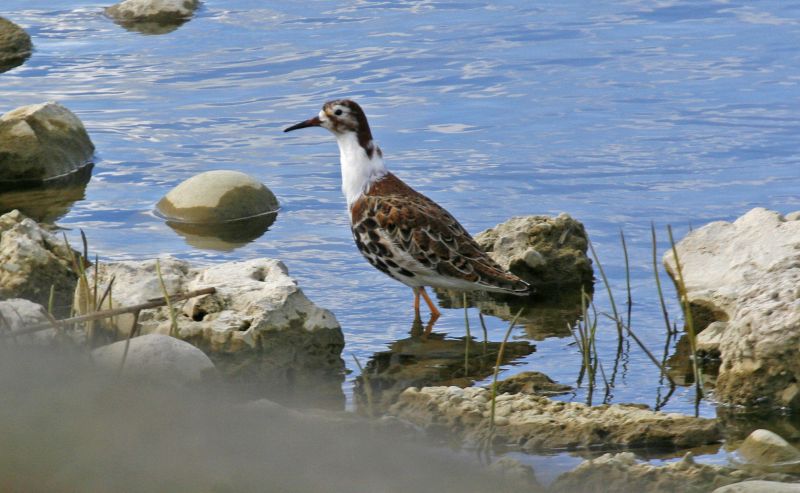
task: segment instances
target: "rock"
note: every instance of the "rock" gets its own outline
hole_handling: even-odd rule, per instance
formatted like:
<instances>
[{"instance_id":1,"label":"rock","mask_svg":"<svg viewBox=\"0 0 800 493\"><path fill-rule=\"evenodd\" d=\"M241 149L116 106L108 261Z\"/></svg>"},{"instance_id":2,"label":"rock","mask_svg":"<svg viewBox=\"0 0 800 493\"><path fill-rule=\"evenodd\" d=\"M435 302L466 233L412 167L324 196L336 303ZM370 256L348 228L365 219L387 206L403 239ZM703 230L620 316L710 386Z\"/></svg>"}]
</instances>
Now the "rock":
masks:
<instances>
[{"instance_id":1,"label":"rock","mask_svg":"<svg viewBox=\"0 0 800 493\"><path fill-rule=\"evenodd\" d=\"M198 174L182 182L165 195L157 204L158 209L167 219L178 222L200 224L215 224L241 220L264 214L276 212L279 207L278 201L272 192L264 185L248 175L237 171L217 170Z\"/></svg>"},{"instance_id":2,"label":"rock","mask_svg":"<svg viewBox=\"0 0 800 493\"><path fill-rule=\"evenodd\" d=\"M474 341L470 344L468 372L465 376L465 341L446 338L444 334L433 332L424 339L417 335L396 341L390 345L388 350L376 352L367 363L363 372L355 381L354 395L358 411L366 415L375 415L388 409L402 392L409 387L418 387L440 385L465 387L492 374L501 343L488 341L485 347L482 342ZM526 341L508 341L503 354L503 365L535 352L535 347ZM421 322L417 331L422 332Z\"/></svg>"},{"instance_id":3,"label":"rock","mask_svg":"<svg viewBox=\"0 0 800 493\"><path fill-rule=\"evenodd\" d=\"M588 246L588 237L582 224L563 213L556 217L540 216L516 217L478 234L475 238L481 248L503 267L530 283L540 295L547 296L572 288L577 290L580 285L591 286L593 282L592 264L586 253Z\"/></svg>"},{"instance_id":4,"label":"rock","mask_svg":"<svg viewBox=\"0 0 800 493\"><path fill-rule=\"evenodd\" d=\"M37 186L52 180L61 179L91 164L94 147L82 123L73 113L63 106L54 102L19 107L1 116L0 121L0 189L17 189L21 186Z\"/></svg>"},{"instance_id":5,"label":"rock","mask_svg":"<svg viewBox=\"0 0 800 493\"><path fill-rule=\"evenodd\" d=\"M33 48L30 36L21 27L10 21L4 18L0 17L0 73L7 71L22 64L31 55Z\"/></svg>"},{"instance_id":6,"label":"rock","mask_svg":"<svg viewBox=\"0 0 800 493\"><path fill-rule=\"evenodd\" d=\"M12 334L19 332L29 326L47 322L46 310L42 305L23 299L9 299L0 301L0 333L4 334L8 332ZM17 335L10 339L5 339L0 342L2 344L12 340L14 344L26 343L43 344L50 344L56 339L56 332L53 328L29 334Z\"/></svg>"},{"instance_id":7,"label":"rock","mask_svg":"<svg viewBox=\"0 0 800 493\"><path fill-rule=\"evenodd\" d=\"M693 231L676 245L696 328L700 332L712 322L725 322L724 332L714 336L722 359L714 397L723 403L737 405L800 408L800 367L795 349L800 345L800 244L800 220L788 220L775 212L757 207L732 223L715 222ZM664 264L675 280L676 268L673 253L669 251L664 257ZM714 330L723 328L717 324Z\"/></svg>"},{"instance_id":8,"label":"rock","mask_svg":"<svg viewBox=\"0 0 800 493\"><path fill-rule=\"evenodd\" d=\"M721 466L695 463L689 452L683 460L660 466L644 463L637 463L634 454L627 452L616 454L606 454L595 459L585 461L573 470L561 475L549 488L549 492L580 493L611 493L624 492L651 493L673 492L690 493L706 493L714 488L741 481L752 477L751 473ZM779 479L786 479L782 474Z\"/></svg>"},{"instance_id":9,"label":"rock","mask_svg":"<svg viewBox=\"0 0 800 493\"><path fill-rule=\"evenodd\" d=\"M496 473L500 476L517 481L521 487L531 487L537 490L541 489L541 485L537 481L534 470L531 466L524 464L518 460L504 455L489 466L489 470Z\"/></svg>"},{"instance_id":10,"label":"rock","mask_svg":"<svg viewBox=\"0 0 800 493\"><path fill-rule=\"evenodd\" d=\"M15 210L0 216L0 298L24 298L43 305L48 305L51 286L54 287L54 304L57 309L56 313L63 314L72 303L77 277L72 268L71 255L64 242L42 228L35 222Z\"/></svg>"},{"instance_id":11,"label":"rock","mask_svg":"<svg viewBox=\"0 0 800 493\"><path fill-rule=\"evenodd\" d=\"M526 371L513 376L497 383L497 393L500 394L506 393L513 394L521 393L525 394L548 395L553 395L566 393L572 391L572 387L568 385L559 384L543 373L535 371Z\"/></svg>"},{"instance_id":12,"label":"rock","mask_svg":"<svg viewBox=\"0 0 800 493\"><path fill-rule=\"evenodd\" d=\"M719 353L719 347L728 325L727 322L717 321L710 324L696 336L696 350L701 351Z\"/></svg>"},{"instance_id":13,"label":"rock","mask_svg":"<svg viewBox=\"0 0 800 493\"><path fill-rule=\"evenodd\" d=\"M169 336L157 334L150 334L131 338L122 372L123 376L139 382L143 381L169 385L199 384L214 378L216 371L214 364L202 351L190 344ZM92 350L93 361L109 371L119 371L127 341L120 341Z\"/></svg>"},{"instance_id":14,"label":"rock","mask_svg":"<svg viewBox=\"0 0 800 493\"><path fill-rule=\"evenodd\" d=\"M783 472L800 472L800 451L778 435L766 429L757 429L751 433L737 449L737 454L749 464Z\"/></svg>"},{"instance_id":15,"label":"rock","mask_svg":"<svg viewBox=\"0 0 800 493\"><path fill-rule=\"evenodd\" d=\"M554 401L542 396L519 394L502 394L496 398L496 416L508 418L508 424L495 428L495 438L503 443L529 451L588 448L609 449L628 447L689 447L716 442L721 439L720 429L715 420L651 411L644 406L615 404L591 407L584 404ZM481 388L427 387L422 389L411 388L404 391L390 411L393 415L429 430L440 430L459 435L469 443L480 443L490 431L490 391Z\"/></svg>"},{"instance_id":16,"label":"rock","mask_svg":"<svg viewBox=\"0 0 800 493\"><path fill-rule=\"evenodd\" d=\"M800 484L796 483L789 483L773 481L757 480L750 480L723 486L712 491L712 493L800 493Z\"/></svg>"},{"instance_id":17,"label":"rock","mask_svg":"<svg viewBox=\"0 0 800 493\"><path fill-rule=\"evenodd\" d=\"M202 248L208 248L227 251L247 243L261 236L275 220L279 204L274 194L263 184L246 174L240 172L224 170L217 170L198 174L184 181L167 193L157 204L158 212L168 220L167 224L184 236L189 244Z\"/></svg>"},{"instance_id":18,"label":"rock","mask_svg":"<svg viewBox=\"0 0 800 493\"><path fill-rule=\"evenodd\" d=\"M162 34L171 32L190 19L199 4L199 0L126 0L105 9L106 14L112 18L116 23L130 30L147 34Z\"/></svg>"},{"instance_id":19,"label":"rock","mask_svg":"<svg viewBox=\"0 0 800 493\"><path fill-rule=\"evenodd\" d=\"M340 387L344 366L340 355L344 345L344 338L338 322L331 312L315 305L301 291L283 263L272 259L258 259L194 268L187 262L171 258L163 258L159 260L162 276L168 293L186 292L207 287L215 287L217 293L175 303L173 307L177 313L178 337L203 349L212 359L223 374L229 377L238 377L263 389L274 387L284 389L295 386L325 385L320 396L330 395L337 402L343 398ZM155 259L139 262L129 261L101 264L98 268L100 286L104 286L114 277L112 294L114 306L130 306L150 299L163 297L155 267ZM141 312L139 319L141 333L170 333L171 323L167 307ZM116 337L126 337L132 325L132 316L118 317L112 331Z\"/></svg>"}]
</instances>

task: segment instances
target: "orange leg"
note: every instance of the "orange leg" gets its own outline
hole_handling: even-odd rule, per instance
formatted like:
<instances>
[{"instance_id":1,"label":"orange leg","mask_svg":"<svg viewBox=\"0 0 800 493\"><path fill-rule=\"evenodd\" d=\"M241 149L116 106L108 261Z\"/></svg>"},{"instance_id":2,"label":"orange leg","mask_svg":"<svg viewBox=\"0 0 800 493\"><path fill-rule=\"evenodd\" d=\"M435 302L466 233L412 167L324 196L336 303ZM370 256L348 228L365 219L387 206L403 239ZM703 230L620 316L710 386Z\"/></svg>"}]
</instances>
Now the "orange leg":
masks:
<instances>
[{"instance_id":1,"label":"orange leg","mask_svg":"<svg viewBox=\"0 0 800 493\"><path fill-rule=\"evenodd\" d=\"M430 334L435 323L441 314L437 307L432 301L428 295L423 287L420 288L420 293L428 306L431 313L431 317L426 327L424 334L426 336Z\"/></svg>"},{"instance_id":2,"label":"orange leg","mask_svg":"<svg viewBox=\"0 0 800 493\"><path fill-rule=\"evenodd\" d=\"M419 288L412 288L414 295L414 306L415 320L421 320L420 311L420 292Z\"/></svg>"}]
</instances>

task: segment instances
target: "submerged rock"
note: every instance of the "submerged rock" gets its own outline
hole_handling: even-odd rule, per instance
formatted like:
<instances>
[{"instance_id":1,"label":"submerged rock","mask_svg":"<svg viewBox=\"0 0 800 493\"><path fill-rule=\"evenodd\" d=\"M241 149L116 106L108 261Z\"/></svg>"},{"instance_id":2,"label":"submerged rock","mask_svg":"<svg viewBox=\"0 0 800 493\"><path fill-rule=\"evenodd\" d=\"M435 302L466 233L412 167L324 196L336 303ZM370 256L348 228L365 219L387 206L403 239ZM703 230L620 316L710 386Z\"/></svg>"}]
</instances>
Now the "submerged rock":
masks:
<instances>
[{"instance_id":1,"label":"submerged rock","mask_svg":"<svg viewBox=\"0 0 800 493\"><path fill-rule=\"evenodd\" d=\"M591 407L584 404L554 401L542 396L519 394L503 394L496 397L496 419L495 440L529 451L587 448L612 449L642 447L682 448L717 442L721 439L721 432L716 420L652 411L645 406L616 404ZM428 387L423 389L411 388L402 393L390 412L400 418L430 430L440 430L461 435L467 442L477 443L486 438L490 429L491 395L488 390L479 388Z\"/></svg>"},{"instance_id":2,"label":"submerged rock","mask_svg":"<svg viewBox=\"0 0 800 493\"><path fill-rule=\"evenodd\" d=\"M125 340L95 349L92 353L93 361L102 367L113 372L121 370L121 375L141 383L145 381L163 385L176 385L199 384L217 376L214 364L202 351L190 344L170 336L155 334L149 334L131 339L129 344ZM123 366L122 361L127 343L128 347Z\"/></svg>"},{"instance_id":3,"label":"submerged rock","mask_svg":"<svg viewBox=\"0 0 800 493\"><path fill-rule=\"evenodd\" d=\"M53 288L55 311L60 314L67 307L71 306L77 278L72 268L71 255L63 240L45 230L34 221L15 210L0 216L0 298L24 298L46 306L49 300L51 287Z\"/></svg>"},{"instance_id":4,"label":"submerged rock","mask_svg":"<svg viewBox=\"0 0 800 493\"><path fill-rule=\"evenodd\" d=\"M198 174L182 182L165 195L157 204L158 211L169 220L184 223L203 224L216 224L242 220L278 211L279 205L276 197L266 186L247 174L235 171L223 170L215 170Z\"/></svg>"},{"instance_id":5,"label":"submerged rock","mask_svg":"<svg viewBox=\"0 0 800 493\"><path fill-rule=\"evenodd\" d=\"M190 19L199 5L199 0L126 0L105 9L106 14L112 18L118 24L129 30L149 34L162 34L171 32Z\"/></svg>"},{"instance_id":6,"label":"submerged rock","mask_svg":"<svg viewBox=\"0 0 800 493\"><path fill-rule=\"evenodd\" d=\"M0 190L9 189L17 189L22 186L37 186L55 179L61 179L91 164L94 147L81 121L68 109L56 102L48 102L18 108L6 113L0 117Z\"/></svg>"},{"instance_id":7,"label":"submerged rock","mask_svg":"<svg viewBox=\"0 0 800 493\"><path fill-rule=\"evenodd\" d=\"M415 336L396 341L390 345L388 350L375 353L367 363L363 373L356 379L354 393L358 410L364 414L375 414L386 411L403 391L409 387L417 387L439 385L453 385L463 387L471 385L473 381L484 378L493 373L501 343L471 341L469 349L469 358L465 362L465 340L446 339L444 334L432 333L426 338ZM533 353L536 348L526 341L512 341L507 343L504 352L503 364ZM419 332L423 331L420 323Z\"/></svg>"},{"instance_id":8,"label":"submerged rock","mask_svg":"<svg viewBox=\"0 0 800 493\"><path fill-rule=\"evenodd\" d=\"M572 218L567 214L563 213L556 217L542 216L516 217L476 235L475 239L481 248L503 267L530 283L540 296L551 296L570 289L578 291L581 285L590 287L593 282L592 261L587 257L588 237L582 224Z\"/></svg>"},{"instance_id":9,"label":"submerged rock","mask_svg":"<svg viewBox=\"0 0 800 493\"><path fill-rule=\"evenodd\" d=\"M0 17L0 73L7 71L22 64L31 55L33 48L30 37L24 29L12 22L4 18Z\"/></svg>"},{"instance_id":10,"label":"submerged rock","mask_svg":"<svg viewBox=\"0 0 800 493\"><path fill-rule=\"evenodd\" d=\"M514 394L520 393L524 394L547 395L553 395L566 393L573 390L571 386L557 383L548 376L543 373L535 371L526 371L508 378L497 383L497 393L501 394L505 393Z\"/></svg>"},{"instance_id":11,"label":"submerged rock","mask_svg":"<svg viewBox=\"0 0 800 493\"><path fill-rule=\"evenodd\" d=\"M713 322L724 322L713 327L714 333L700 338L705 346L718 349L722 361L715 389L715 398L724 403L749 406L785 406L800 410L800 369L796 350L800 342L800 221L762 208L752 210L732 223L715 222L693 231L676 245L696 328L700 332ZM664 257L664 263L671 276L676 279L676 262L670 250Z\"/></svg>"},{"instance_id":12,"label":"submerged rock","mask_svg":"<svg viewBox=\"0 0 800 493\"><path fill-rule=\"evenodd\" d=\"M208 287L216 287L216 293L172 304L177 313L177 336L205 350L222 374L231 377L249 376L252 384L264 388L318 385L336 401L342 398L340 385L344 365L340 356L344 345L344 338L338 322L331 312L317 306L305 296L282 262L272 259L258 259L194 268L188 262L170 258L161 258L160 268L167 291L171 294L186 292ZM163 297L156 270L155 259L138 262L130 261L100 264L98 282L102 289L114 278L112 293L114 306L128 306ZM140 312L139 321L141 333L169 334L171 323L167 307ZM116 324L109 330L117 337L126 337L132 326L132 315L116 317Z\"/></svg>"},{"instance_id":13,"label":"submerged rock","mask_svg":"<svg viewBox=\"0 0 800 493\"><path fill-rule=\"evenodd\" d=\"M778 435L766 429L759 429L752 432L737 449L737 455L749 465L782 472L800 472L800 451Z\"/></svg>"},{"instance_id":14,"label":"submerged rock","mask_svg":"<svg viewBox=\"0 0 800 493\"><path fill-rule=\"evenodd\" d=\"M158 212L167 219L167 224L186 238L186 241L194 246L227 251L247 243L261 236L276 219L279 204L274 194L263 184L247 174L235 171L223 170L215 170L196 175L182 182L165 195L156 205Z\"/></svg>"},{"instance_id":15,"label":"submerged rock","mask_svg":"<svg viewBox=\"0 0 800 493\"><path fill-rule=\"evenodd\" d=\"M685 493L706 493L714 488L739 482L754 476L750 473L726 467L696 463L689 453L680 461L661 466L637 462L633 453L626 452L615 454L606 454L595 459L585 461L573 470L563 474L547 490L554 493L612 493L625 492L648 493L678 492ZM780 475L778 479L786 479L786 476Z\"/></svg>"}]
</instances>

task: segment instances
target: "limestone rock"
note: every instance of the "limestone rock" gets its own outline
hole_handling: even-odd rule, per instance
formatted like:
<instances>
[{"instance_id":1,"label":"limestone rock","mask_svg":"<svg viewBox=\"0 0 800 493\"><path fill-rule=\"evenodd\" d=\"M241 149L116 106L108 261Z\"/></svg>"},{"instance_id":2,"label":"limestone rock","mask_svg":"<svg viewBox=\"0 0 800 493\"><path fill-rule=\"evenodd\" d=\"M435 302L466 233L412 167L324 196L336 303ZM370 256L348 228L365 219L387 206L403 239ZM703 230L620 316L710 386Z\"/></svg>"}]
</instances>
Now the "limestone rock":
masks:
<instances>
[{"instance_id":1,"label":"limestone rock","mask_svg":"<svg viewBox=\"0 0 800 493\"><path fill-rule=\"evenodd\" d=\"M737 449L737 454L749 464L758 466L762 466L783 472L800 472L800 451L778 435L766 429L759 429L752 432Z\"/></svg>"},{"instance_id":2,"label":"limestone rock","mask_svg":"<svg viewBox=\"0 0 800 493\"><path fill-rule=\"evenodd\" d=\"M126 0L105 9L106 14L111 17L114 21L127 29L148 34L162 34L170 32L189 20L199 5L199 0Z\"/></svg>"},{"instance_id":3,"label":"limestone rock","mask_svg":"<svg viewBox=\"0 0 800 493\"><path fill-rule=\"evenodd\" d=\"M46 103L24 106L8 112L0 117L0 189L23 186L40 185L50 180L61 179L91 164L94 147L81 121L70 111L59 103L49 102Z\"/></svg>"},{"instance_id":4,"label":"limestone rock","mask_svg":"<svg viewBox=\"0 0 800 493\"><path fill-rule=\"evenodd\" d=\"M697 331L702 330L712 322L725 322L724 332L715 337L722 360L714 396L723 403L750 406L784 406L800 409L800 368L796 349L800 344L800 226L800 220L788 220L775 212L757 207L732 223L715 222L693 231L676 245ZM664 263L671 275L676 278L676 267L673 255L670 250L664 257Z\"/></svg>"},{"instance_id":5,"label":"limestone rock","mask_svg":"<svg viewBox=\"0 0 800 493\"><path fill-rule=\"evenodd\" d=\"M131 339L122 372L123 376L140 382L144 381L169 385L199 384L216 377L216 370L213 363L202 351L190 344L169 336L157 334L149 334ZM119 341L112 344L100 347L92 351L93 361L109 371L119 371L127 341Z\"/></svg>"},{"instance_id":6,"label":"limestone rock","mask_svg":"<svg viewBox=\"0 0 800 493\"><path fill-rule=\"evenodd\" d=\"M47 322L46 310L42 305L23 299L7 299L0 302L0 333L8 332L12 334L16 333L30 326ZM54 340L56 333L54 329L49 329L29 334L15 336L10 339L4 339L0 344L11 341L15 344L25 343L44 344L49 344Z\"/></svg>"},{"instance_id":7,"label":"limestone rock","mask_svg":"<svg viewBox=\"0 0 800 493\"><path fill-rule=\"evenodd\" d=\"M615 454L609 453L595 459L585 461L573 470L563 474L551 485L548 491L570 493L611 493L624 492L651 493L673 492L690 493L706 493L714 488L741 481L753 476L748 472L720 466L695 463L690 454L686 455L683 460L661 466L636 462L634 454L627 452Z\"/></svg>"},{"instance_id":8,"label":"limestone rock","mask_svg":"<svg viewBox=\"0 0 800 493\"><path fill-rule=\"evenodd\" d=\"M575 287L582 285L591 285L593 281L593 273L591 261L586 254L588 246L588 237L582 224L563 213L556 217L540 216L516 217L478 234L475 238L481 248L503 267L530 283L542 295L547 295L557 292L560 288Z\"/></svg>"},{"instance_id":9,"label":"limestone rock","mask_svg":"<svg viewBox=\"0 0 800 493\"><path fill-rule=\"evenodd\" d=\"M33 48L30 36L21 27L10 21L4 18L0 17L0 73L7 71L22 64L31 54Z\"/></svg>"},{"instance_id":10,"label":"limestone rock","mask_svg":"<svg viewBox=\"0 0 800 493\"><path fill-rule=\"evenodd\" d=\"M35 222L15 210L0 216L0 298L24 298L44 305L48 303L51 286L54 286L54 304L61 309L71 306L77 278L72 269L69 250L62 240L42 228Z\"/></svg>"},{"instance_id":11,"label":"limestone rock","mask_svg":"<svg viewBox=\"0 0 800 493\"><path fill-rule=\"evenodd\" d=\"M644 406L615 404L591 407L584 404L554 401L542 396L519 394L502 394L496 398L496 439L513 447L520 447L527 451L551 450L556 449L644 447L688 447L717 442L722 438L716 420L692 417L678 414L651 411ZM491 393L483 388L427 387L422 389L410 388L402 393L390 412L400 418L427 429L442 430L460 435L468 442L479 443L490 430Z\"/></svg>"},{"instance_id":12,"label":"limestone rock","mask_svg":"<svg viewBox=\"0 0 800 493\"><path fill-rule=\"evenodd\" d=\"M757 480L750 480L727 485L716 489L711 493L800 493L800 484L796 483L789 483L773 481Z\"/></svg>"},{"instance_id":13,"label":"limestone rock","mask_svg":"<svg viewBox=\"0 0 800 493\"><path fill-rule=\"evenodd\" d=\"M282 262L272 259L256 259L195 268L185 261L163 257L159 262L162 275L168 293L185 292L214 286L217 293L175 303L173 307L177 313L178 337L203 349L212 359L223 374L231 377L245 374L260 379L262 386L284 386L331 377L338 387L344 366L340 356L345 341L338 322L331 312L317 306L305 296ZM140 262L130 261L99 264L99 286L104 286L114 277L112 295L115 306L128 306L163 296L155 268L155 259ZM141 312L139 319L141 333L169 334L171 323L167 307ZM119 337L126 337L132 325L132 316L117 317L113 332ZM341 389L336 387L336 399L340 397Z\"/></svg>"}]
</instances>

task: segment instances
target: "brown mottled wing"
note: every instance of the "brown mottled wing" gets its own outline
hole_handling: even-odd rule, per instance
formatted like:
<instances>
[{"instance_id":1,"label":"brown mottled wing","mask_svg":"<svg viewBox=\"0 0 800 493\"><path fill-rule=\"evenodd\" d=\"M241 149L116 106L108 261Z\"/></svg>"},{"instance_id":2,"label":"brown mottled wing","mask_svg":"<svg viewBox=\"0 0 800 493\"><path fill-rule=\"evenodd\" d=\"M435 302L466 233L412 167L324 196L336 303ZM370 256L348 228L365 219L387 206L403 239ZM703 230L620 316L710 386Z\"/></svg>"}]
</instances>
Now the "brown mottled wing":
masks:
<instances>
[{"instance_id":1,"label":"brown mottled wing","mask_svg":"<svg viewBox=\"0 0 800 493\"><path fill-rule=\"evenodd\" d=\"M456 278L475 283L488 290L497 290L521 295L529 293L529 286L517 277L506 272L481 249L475 241L453 216L437 204L420 193L409 193L374 196L364 195L359 222L367 221L369 227L377 227L386 237L390 238L396 247L402 249L424 267L428 268L443 276Z\"/></svg>"}]
</instances>

